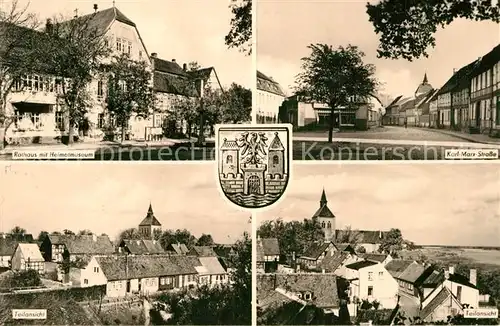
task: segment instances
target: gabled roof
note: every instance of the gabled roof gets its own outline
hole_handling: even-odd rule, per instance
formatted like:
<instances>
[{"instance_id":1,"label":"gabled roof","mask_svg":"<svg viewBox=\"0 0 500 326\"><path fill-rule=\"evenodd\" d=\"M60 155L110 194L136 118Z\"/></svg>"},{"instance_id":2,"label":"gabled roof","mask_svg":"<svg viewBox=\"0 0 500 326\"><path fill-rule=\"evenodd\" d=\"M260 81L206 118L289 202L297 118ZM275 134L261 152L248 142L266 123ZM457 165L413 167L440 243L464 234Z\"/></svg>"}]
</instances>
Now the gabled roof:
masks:
<instances>
[{"instance_id":1,"label":"gabled roof","mask_svg":"<svg viewBox=\"0 0 500 326\"><path fill-rule=\"evenodd\" d=\"M434 312L442 303L449 299L453 300L459 307L462 307L460 303L453 294L449 291L447 287L443 287L439 293L423 308L420 314L420 318L423 319L427 318L430 314Z\"/></svg>"},{"instance_id":2,"label":"gabled roof","mask_svg":"<svg viewBox=\"0 0 500 326\"><path fill-rule=\"evenodd\" d=\"M378 264L379 263L372 261L364 260L362 261L356 262L345 266L347 268L355 270L359 270L368 267L373 266Z\"/></svg>"},{"instance_id":3,"label":"gabled roof","mask_svg":"<svg viewBox=\"0 0 500 326\"><path fill-rule=\"evenodd\" d=\"M179 76L188 77L188 73L176 62L174 61L170 61L162 59L155 57L151 57L151 59L153 63L155 72L161 72Z\"/></svg>"},{"instance_id":4,"label":"gabled roof","mask_svg":"<svg viewBox=\"0 0 500 326\"><path fill-rule=\"evenodd\" d=\"M349 257L349 253L340 251L338 251L333 253L333 255L328 254L324 257L319 266L319 268L323 269L327 272L335 272Z\"/></svg>"},{"instance_id":5,"label":"gabled roof","mask_svg":"<svg viewBox=\"0 0 500 326\"><path fill-rule=\"evenodd\" d=\"M144 255L112 255L110 256L99 256L95 257L108 281L124 280L142 278L182 275L197 274L195 266L202 265L196 257L180 256Z\"/></svg>"},{"instance_id":6,"label":"gabled roof","mask_svg":"<svg viewBox=\"0 0 500 326\"><path fill-rule=\"evenodd\" d=\"M388 108L395 105L402 97L402 95L401 95L397 97L386 107Z\"/></svg>"},{"instance_id":7,"label":"gabled roof","mask_svg":"<svg viewBox=\"0 0 500 326\"><path fill-rule=\"evenodd\" d=\"M143 239L141 240L123 240L121 245L127 248L131 254L160 254L165 252L161 245L158 241L154 240L147 240Z\"/></svg>"},{"instance_id":8,"label":"gabled roof","mask_svg":"<svg viewBox=\"0 0 500 326\"><path fill-rule=\"evenodd\" d=\"M269 151L273 150L274 151L284 151L285 149L280 139L279 138L277 131L274 138L269 146Z\"/></svg>"},{"instance_id":9,"label":"gabled roof","mask_svg":"<svg viewBox=\"0 0 500 326\"><path fill-rule=\"evenodd\" d=\"M169 94L180 95L190 97L198 97L198 92L195 83L186 77L155 71L153 78L153 87L156 92L164 93Z\"/></svg>"},{"instance_id":10,"label":"gabled roof","mask_svg":"<svg viewBox=\"0 0 500 326\"><path fill-rule=\"evenodd\" d=\"M200 257L198 258L201 264L206 270L209 275L221 274L225 274L226 272L224 268L221 264L218 258L219 257Z\"/></svg>"},{"instance_id":11,"label":"gabled roof","mask_svg":"<svg viewBox=\"0 0 500 326\"><path fill-rule=\"evenodd\" d=\"M366 260L371 261L377 262L381 263L385 261L389 255L385 254L370 253L367 253L359 255Z\"/></svg>"},{"instance_id":12,"label":"gabled roof","mask_svg":"<svg viewBox=\"0 0 500 326\"><path fill-rule=\"evenodd\" d=\"M15 249L19 243L30 243L34 241L32 234L14 235L10 234L6 234L5 237L1 236L0 239L0 256L10 256L14 253Z\"/></svg>"},{"instance_id":13,"label":"gabled roof","mask_svg":"<svg viewBox=\"0 0 500 326\"><path fill-rule=\"evenodd\" d=\"M349 243L336 243L335 246L339 251L347 252L352 253L356 252L355 251L354 246Z\"/></svg>"},{"instance_id":14,"label":"gabled roof","mask_svg":"<svg viewBox=\"0 0 500 326\"><path fill-rule=\"evenodd\" d=\"M286 97L286 96L280 85L276 81L257 70L257 89L263 91L275 94L281 96Z\"/></svg>"},{"instance_id":15,"label":"gabled roof","mask_svg":"<svg viewBox=\"0 0 500 326\"><path fill-rule=\"evenodd\" d=\"M266 256L273 256L280 255L280 251L278 239L276 238L263 238L257 240L257 249L263 257Z\"/></svg>"},{"instance_id":16,"label":"gabled roof","mask_svg":"<svg viewBox=\"0 0 500 326\"><path fill-rule=\"evenodd\" d=\"M136 24L115 7L112 7L107 9L99 11L72 19L72 21L82 21L87 20L89 27L93 29L97 29L98 32L102 33L106 32L109 27L115 20L120 22L131 26L135 28Z\"/></svg>"},{"instance_id":17,"label":"gabled roof","mask_svg":"<svg viewBox=\"0 0 500 326\"><path fill-rule=\"evenodd\" d=\"M416 262L412 262L399 276L398 278L404 281L411 283L415 283L423 274L426 269L427 268L423 265Z\"/></svg>"},{"instance_id":18,"label":"gabled roof","mask_svg":"<svg viewBox=\"0 0 500 326\"><path fill-rule=\"evenodd\" d=\"M149 208L147 214L147 215L142 221L139 225L140 226L161 226L161 224L156 218L154 215L153 208L152 210L152 206L150 203Z\"/></svg>"},{"instance_id":19,"label":"gabled roof","mask_svg":"<svg viewBox=\"0 0 500 326\"><path fill-rule=\"evenodd\" d=\"M410 260L393 259L388 263L385 266L386 270L395 278L399 278L400 276L414 261Z\"/></svg>"},{"instance_id":20,"label":"gabled roof","mask_svg":"<svg viewBox=\"0 0 500 326\"><path fill-rule=\"evenodd\" d=\"M449 281L466 286L472 288L477 289L477 286L471 283L470 284L469 278L460 274L455 273L449 275Z\"/></svg>"},{"instance_id":21,"label":"gabled roof","mask_svg":"<svg viewBox=\"0 0 500 326\"><path fill-rule=\"evenodd\" d=\"M434 270L423 280L422 285L425 288L435 288L435 287L443 282L445 278L443 273L439 271L435 270Z\"/></svg>"},{"instance_id":22,"label":"gabled roof","mask_svg":"<svg viewBox=\"0 0 500 326\"><path fill-rule=\"evenodd\" d=\"M239 149L239 147L236 141L232 140L227 140L225 137L224 139L220 149L223 150L232 150Z\"/></svg>"},{"instance_id":23,"label":"gabled roof","mask_svg":"<svg viewBox=\"0 0 500 326\"><path fill-rule=\"evenodd\" d=\"M200 257L216 257L217 255L212 248L213 247L207 246L193 246L189 253L190 254Z\"/></svg>"},{"instance_id":24,"label":"gabled roof","mask_svg":"<svg viewBox=\"0 0 500 326\"><path fill-rule=\"evenodd\" d=\"M314 260L318 259L321 254L325 253L329 246L333 245L332 242L316 242L309 246L304 253L301 258L309 258Z\"/></svg>"},{"instance_id":25,"label":"gabled roof","mask_svg":"<svg viewBox=\"0 0 500 326\"><path fill-rule=\"evenodd\" d=\"M19 243L17 248L21 251L22 255L25 260L29 260L31 262L37 262L44 261L44 260L37 244L33 243Z\"/></svg>"},{"instance_id":26,"label":"gabled roof","mask_svg":"<svg viewBox=\"0 0 500 326\"><path fill-rule=\"evenodd\" d=\"M314 213L313 218L318 217L327 217L334 218L335 216L331 211L326 204L322 206Z\"/></svg>"},{"instance_id":27,"label":"gabled roof","mask_svg":"<svg viewBox=\"0 0 500 326\"><path fill-rule=\"evenodd\" d=\"M65 245L67 251L71 254L113 254L115 250L114 246L108 236L80 235L56 235L52 234L47 236L51 244L58 244Z\"/></svg>"},{"instance_id":28,"label":"gabled roof","mask_svg":"<svg viewBox=\"0 0 500 326\"><path fill-rule=\"evenodd\" d=\"M342 230L335 230L335 239L340 242L344 236L346 232L352 232L355 236L357 243L374 244L380 244L386 237L389 231L382 231L360 230L348 230L350 231Z\"/></svg>"},{"instance_id":29,"label":"gabled roof","mask_svg":"<svg viewBox=\"0 0 500 326\"><path fill-rule=\"evenodd\" d=\"M471 74L471 78L472 77L476 76L492 68L496 63L500 61L500 44L499 44L489 52L480 59L480 63L479 64L476 68Z\"/></svg>"},{"instance_id":30,"label":"gabled roof","mask_svg":"<svg viewBox=\"0 0 500 326\"><path fill-rule=\"evenodd\" d=\"M311 302L319 308L337 308L340 306L339 291L337 276L330 274L312 273L314 274L265 274L257 275L257 287L259 295L263 295L275 291L276 288L282 288L289 292L312 292L313 298Z\"/></svg>"},{"instance_id":31,"label":"gabled roof","mask_svg":"<svg viewBox=\"0 0 500 326\"><path fill-rule=\"evenodd\" d=\"M168 249L172 248L172 249L176 254L180 255L184 255L188 253L190 251L184 243L171 243L168 248Z\"/></svg>"}]
</instances>

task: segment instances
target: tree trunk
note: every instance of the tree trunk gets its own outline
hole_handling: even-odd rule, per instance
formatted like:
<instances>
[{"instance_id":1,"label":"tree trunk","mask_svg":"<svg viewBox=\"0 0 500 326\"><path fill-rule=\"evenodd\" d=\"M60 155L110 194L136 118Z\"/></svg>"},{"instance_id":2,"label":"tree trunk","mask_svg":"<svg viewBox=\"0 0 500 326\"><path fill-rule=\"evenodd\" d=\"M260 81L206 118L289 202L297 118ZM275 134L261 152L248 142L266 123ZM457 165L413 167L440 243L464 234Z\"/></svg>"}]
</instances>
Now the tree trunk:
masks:
<instances>
[{"instance_id":1,"label":"tree trunk","mask_svg":"<svg viewBox=\"0 0 500 326\"><path fill-rule=\"evenodd\" d=\"M333 137L334 119L335 115L334 112L334 108L335 107L331 106L331 109L330 113L328 138L328 142L331 143L333 142Z\"/></svg>"},{"instance_id":2,"label":"tree trunk","mask_svg":"<svg viewBox=\"0 0 500 326\"><path fill-rule=\"evenodd\" d=\"M68 145L70 145L74 143L74 125L72 121L70 119L69 123L68 138Z\"/></svg>"},{"instance_id":3,"label":"tree trunk","mask_svg":"<svg viewBox=\"0 0 500 326\"><path fill-rule=\"evenodd\" d=\"M126 129L125 122L121 124L121 141L119 142L123 143L125 141L126 135Z\"/></svg>"},{"instance_id":4,"label":"tree trunk","mask_svg":"<svg viewBox=\"0 0 500 326\"><path fill-rule=\"evenodd\" d=\"M3 123L0 123L0 150L3 150L5 146L5 140L6 132L6 128L5 128Z\"/></svg>"},{"instance_id":5,"label":"tree trunk","mask_svg":"<svg viewBox=\"0 0 500 326\"><path fill-rule=\"evenodd\" d=\"M204 115L203 110L202 111L200 114L199 128L198 135L198 144L201 145L204 143L204 125L205 119Z\"/></svg>"},{"instance_id":6,"label":"tree trunk","mask_svg":"<svg viewBox=\"0 0 500 326\"><path fill-rule=\"evenodd\" d=\"M187 122L187 129L186 131L188 139L190 139L191 138L192 128L191 122Z\"/></svg>"}]
</instances>

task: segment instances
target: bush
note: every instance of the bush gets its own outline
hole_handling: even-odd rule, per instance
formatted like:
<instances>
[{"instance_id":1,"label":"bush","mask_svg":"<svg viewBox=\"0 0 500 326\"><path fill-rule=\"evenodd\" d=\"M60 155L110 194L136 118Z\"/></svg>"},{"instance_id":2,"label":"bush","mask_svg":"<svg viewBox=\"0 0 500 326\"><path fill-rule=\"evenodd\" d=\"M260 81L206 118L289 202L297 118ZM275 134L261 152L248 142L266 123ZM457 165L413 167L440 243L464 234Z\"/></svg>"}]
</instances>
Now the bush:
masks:
<instances>
[{"instance_id":1,"label":"bush","mask_svg":"<svg viewBox=\"0 0 500 326\"><path fill-rule=\"evenodd\" d=\"M39 274L38 271L34 270L26 270L28 271L15 272L11 280L11 287L14 288L18 288L37 287L42 285L42 282Z\"/></svg>"}]
</instances>

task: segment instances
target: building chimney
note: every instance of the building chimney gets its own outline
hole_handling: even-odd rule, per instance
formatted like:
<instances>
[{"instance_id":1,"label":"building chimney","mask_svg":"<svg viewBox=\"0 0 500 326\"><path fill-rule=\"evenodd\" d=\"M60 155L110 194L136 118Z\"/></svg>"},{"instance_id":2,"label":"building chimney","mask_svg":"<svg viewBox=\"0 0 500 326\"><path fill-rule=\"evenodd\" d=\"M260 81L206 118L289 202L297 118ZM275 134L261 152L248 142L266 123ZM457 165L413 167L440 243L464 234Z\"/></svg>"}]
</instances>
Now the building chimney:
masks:
<instances>
[{"instance_id":1,"label":"building chimney","mask_svg":"<svg viewBox=\"0 0 500 326\"><path fill-rule=\"evenodd\" d=\"M456 68L453 68L453 74L455 74L457 70Z\"/></svg>"},{"instance_id":2,"label":"building chimney","mask_svg":"<svg viewBox=\"0 0 500 326\"><path fill-rule=\"evenodd\" d=\"M176 59L175 58L171 60L173 63L176 63Z\"/></svg>"},{"instance_id":3,"label":"building chimney","mask_svg":"<svg viewBox=\"0 0 500 326\"><path fill-rule=\"evenodd\" d=\"M94 4L93 6L94 12L97 12L98 10L98 4Z\"/></svg>"},{"instance_id":4,"label":"building chimney","mask_svg":"<svg viewBox=\"0 0 500 326\"><path fill-rule=\"evenodd\" d=\"M449 266L449 273L450 275L454 274L454 266Z\"/></svg>"},{"instance_id":5,"label":"building chimney","mask_svg":"<svg viewBox=\"0 0 500 326\"><path fill-rule=\"evenodd\" d=\"M475 269L470 269L470 273L469 280L470 283L476 286L477 284L477 270Z\"/></svg>"},{"instance_id":6,"label":"building chimney","mask_svg":"<svg viewBox=\"0 0 500 326\"><path fill-rule=\"evenodd\" d=\"M183 70L186 71L187 71L187 65L185 62L183 65Z\"/></svg>"},{"instance_id":7,"label":"building chimney","mask_svg":"<svg viewBox=\"0 0 500 326\"><path fill-rule=\"evenodd\" d=\"M151 53L151 57L153 58L157 58L157 53Z\"/></svg>"}]
</instances>

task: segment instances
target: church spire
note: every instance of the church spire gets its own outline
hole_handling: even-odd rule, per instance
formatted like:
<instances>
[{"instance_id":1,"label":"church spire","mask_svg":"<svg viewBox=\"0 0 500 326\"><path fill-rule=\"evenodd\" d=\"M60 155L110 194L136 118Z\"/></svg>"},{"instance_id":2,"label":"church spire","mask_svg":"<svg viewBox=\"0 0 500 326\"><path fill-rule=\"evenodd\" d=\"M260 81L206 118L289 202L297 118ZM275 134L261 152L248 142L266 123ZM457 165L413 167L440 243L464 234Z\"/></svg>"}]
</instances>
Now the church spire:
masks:
<instances>
[{"instance_id":1,"label":"church spire","mask_svg":"<svg viewBox=\"0 0 500 326\"><path fill-rule=\"evenodd\" d=\"M425 72L424 75L424 76L422 84L427 84L428 82L427 76Z\"/></svg>"},{"instance_id":2,"label":"church spire","mask_svg":"<svg viewBox=\"0 0 500 326\"><path fill-rule=\"evenodd\" d=\"M320 201L320 207L322 207L326 205L327 204L327 200L324 188L323 189Z\"/></svg>"},{"instance_id":3,"label":"church spire","mask_svg":"<svg viewBox=\"0 0 500 326\"><path fill-rule=\"evenodd\" d=\"M151 202L150 202L147 215L149 216L153 216L154 215Z\"/></svg>"}]
</instances>

